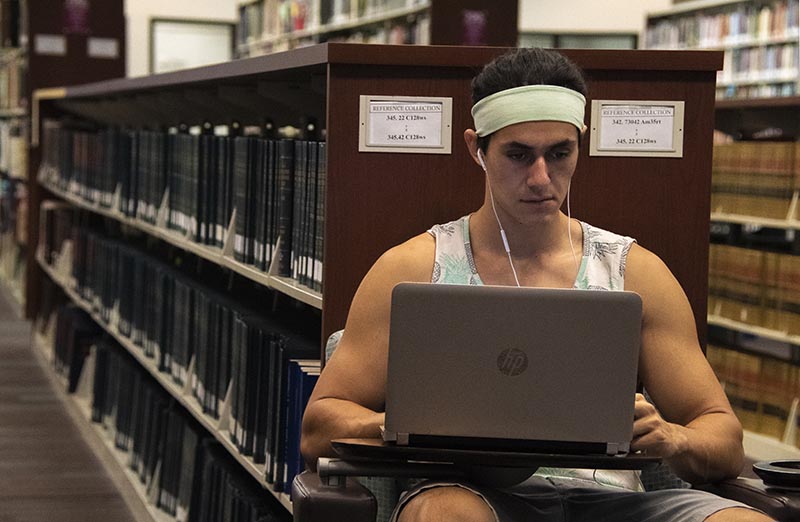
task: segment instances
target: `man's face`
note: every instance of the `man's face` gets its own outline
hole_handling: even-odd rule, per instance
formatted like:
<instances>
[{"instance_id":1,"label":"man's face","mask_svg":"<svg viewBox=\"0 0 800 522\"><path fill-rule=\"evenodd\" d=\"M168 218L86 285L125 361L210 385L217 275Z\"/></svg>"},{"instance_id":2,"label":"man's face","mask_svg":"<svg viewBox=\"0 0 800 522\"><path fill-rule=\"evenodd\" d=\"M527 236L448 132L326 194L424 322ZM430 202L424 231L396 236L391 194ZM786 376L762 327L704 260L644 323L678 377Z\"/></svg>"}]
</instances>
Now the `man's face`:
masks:
<instances>
[{"instance_id":1,"label":"man's face","mask_svg":"<svg viewBox=\"0 0 800 522\"><path fill-rule=\"evenodd\" d=\"M568 191L570 180L576 167L578 154L578 135L574 126L568 123L547 121L543 122L527 122L511 125L494 133L485 156L487 171L498 212L502 211L521 224L556 217Z\"/></svg>"}]
</instances>

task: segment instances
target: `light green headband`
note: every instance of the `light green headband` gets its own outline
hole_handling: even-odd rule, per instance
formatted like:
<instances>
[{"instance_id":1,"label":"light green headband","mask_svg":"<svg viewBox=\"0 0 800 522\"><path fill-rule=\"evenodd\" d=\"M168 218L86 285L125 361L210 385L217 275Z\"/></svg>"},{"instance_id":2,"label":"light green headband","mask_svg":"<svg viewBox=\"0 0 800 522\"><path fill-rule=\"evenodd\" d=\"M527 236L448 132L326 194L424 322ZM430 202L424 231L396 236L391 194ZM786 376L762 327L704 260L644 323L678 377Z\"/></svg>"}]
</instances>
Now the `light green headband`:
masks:
<instances>
[{"instance_id":1,"label":"light green headband","mask_svg":"<svg viewBox=\"0 0 800 522\"><path fill-rule=\"evenodd\" d=\"M478 137L484 137L512 124L530 121L560 121L572 124L581 132L584 126L585 96L571 89L550 85L526 85L497 92L478 101L471 110Z\"/></svg>"}]
</instances>

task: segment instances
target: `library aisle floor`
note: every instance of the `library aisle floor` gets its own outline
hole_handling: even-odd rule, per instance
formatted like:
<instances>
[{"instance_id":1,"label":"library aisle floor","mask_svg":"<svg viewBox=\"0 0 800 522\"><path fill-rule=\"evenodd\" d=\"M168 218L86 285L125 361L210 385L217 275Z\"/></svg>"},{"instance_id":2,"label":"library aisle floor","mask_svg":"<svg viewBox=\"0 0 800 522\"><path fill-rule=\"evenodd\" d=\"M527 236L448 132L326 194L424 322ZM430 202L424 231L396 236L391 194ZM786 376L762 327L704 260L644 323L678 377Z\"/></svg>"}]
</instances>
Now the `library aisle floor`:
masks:
<instances>
[{"instance_id":1,"label":"library aisle floor","mask_svg":"<svg viewBox=\"0 0 800 522\"><path fill-rule=\"evenodd\" d=\"M113 482L80 434L32 352L29 322L20 319L4 290L0 289L0 522L45 522L52 520L62 522L126 522L135 520Z\"/></svg>"}]
</instances>

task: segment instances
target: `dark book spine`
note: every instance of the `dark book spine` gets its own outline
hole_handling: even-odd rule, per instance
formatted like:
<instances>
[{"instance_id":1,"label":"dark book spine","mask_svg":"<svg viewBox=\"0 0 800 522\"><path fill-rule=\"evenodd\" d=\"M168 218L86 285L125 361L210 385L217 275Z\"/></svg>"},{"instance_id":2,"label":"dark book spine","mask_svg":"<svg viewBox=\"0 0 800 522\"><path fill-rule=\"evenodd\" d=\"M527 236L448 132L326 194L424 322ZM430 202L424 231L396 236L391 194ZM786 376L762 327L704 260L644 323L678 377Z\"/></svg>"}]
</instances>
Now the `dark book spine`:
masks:
<instances>
[{"instance_id":1,"label":"dark book spine","mask_svg":"<svg viewBox=\"0 0 800 522\"><path fill-rule=\"evenodd\" d=\"M219 323L219 342L217 376L217 387L216 394L218 399L214 407L215 418L219 416L222 403L225 400L231 380L232 350L232 325L234 314L233 310L228 306L220 306Z\"/></svg>"},{"instance_id":2,"label":"dark book spine","mask_svg":"<svg viewBox=\"0 0 800 522\"><path fill-rule=\"evenodd\" d=\"M178 134L169 133L166 138L168 154L167 165L167 185L169 192L169 206L167 220L167 224L168 228L178 230L178 204L180 191L180 187L178 153L178 146L177 142L179 138Z\"/></svg>"},{"instance_id":3,"label":"dark book spine","mask_svg":"<svg viewBox=\"0 0 800 522\"><path fill-rule=\"evenodd\" d=\"M231 417L232 425L230 430L231 440L238 448L241 448L243 439L242 435L244 403L245 397L247 357L247 325L240 317L236 317L234 324L233 339L232 382L232 408Z\"/></svg>"},{"instance_id":4,"label":"dark book spine","mask_svg":"<svg viewBox=\"0 0 800 522\"><path fill-rule=\"evenodd\" d=\"M216 191L214 187L217 176L216 147L213 135L207 132L200 137L200 166L199 175L200 187L198 197L198 217L199 231L198 242L209 245L214 244L212 228L215 222L214 214L216 210Z\"/></svg>"},{"instance_id":5,"label":"dark book spine","mask_svg":"<svg viewBox=\"0 0 800 522\"><path fill-rule=\"evenodd\" d=\"M204 413L208 413L206 406L205 408L208 381L207 376L209 361L209 355L212 345L209 338L211 325L206 320L204 316L204 311L210 306L210 302L202 292L197 292L195 303L195 322L197 330L196 335L194 367L194 372L191 378L191 386L193 394L203 409Z\"/></svg>"},{"instance_id":6,"label":"dark book spine","mask_svg":"<svg viewBox=\"0 0 800 522\"><path fill-rule=\"evenodd\" d=\"M322 293L323 279L324 253L325 233L326 190L327 176L327 151L325 142L319 142L317 145L317 163L316 168L317 176L316 187L317 191L316 226L315 228L314 282L313 288Z\"/></svg>"},{"instance_id":7,"label":"dark book spine","mask_svg":"<svg viewBox=\"0 0 800 522\"><path fill-rule=\"evenodd\" d=\"M250 198L253 203L252 237L253 251L253 264L258 268L264 267L265 253L263 238L264 234L265 222L264 217L266 203L264 190L266 183L266 179L264 175L264 168L266 152L266 140L260 138L255 141L255 147L253 159L253 190Z\"/></svg>"},{"instance_id":8,"label":"dark book spine","mask_svg":"<svg viewBox=\"0 0 800 522\"><path fill-rule=\"evenodd\" d=\"M276 231L277 194L276 177L276 166L277 162L276 151L276 141L271 139L266 141L266 153L264 169L265 169L264 175L266 180L266 201L264 218L265 222L264 238L264 242L266 250L265 255L265 262L263 270L268 271L275 253Z\"/></svg>"},{"instance_id":9,"label":"dark book spine","mask_svg":"<svg viewBox=\"0 0 800 522\"><path fill-rule=\"evenodd\" d=\"M302 237L303 213L305 209L305 175L306 171L305 166L305 141L299 140L294 142L294 148L293 191L293 207L291 226L291 277L300 282L301 277L300 270L303 244Z\"/></svg>"},{"instance_id":10,"label":"dark book spine","mask_svg":"<svg viewBox=\"0 0 800 522\"><path fill-rule=\"evenodd\" d=\"M246 229L248 206L248 151L251 138L247 137L235 137L234 142L233 185L233 204L236 214L234 237L234 258L238 261L244 262L245 258L245 250L247 229Z\"/></svg>"},{"instance_id":11,"label":"dark book spine","mask_svg":"<svg viewBox=\"0 0 800 522\"><path fill-rule=\"evenodd\" d=\"M200 159L201 148L200 143L200 136L192 134L188 136L187 159L190 189L187 193L187 215L187 227L189 235L195 243L201 241L199 225L201 217L201 211L202 207L201 203L202 193L200 185L201 168Z\"/></svg>"},{"instance_id":12,"label":"dark book spine","mask_svg":"<svg viewBox=\"0 0 800 522\"><path fill-rule=\"evenodd\" d=\"M231 182L231 151L232 139L226 136L215 136L217 153L216 157L217 165L216 190L215 229L214 230L214 244L219 247L223 246L226 231L229 225L230 217L230 198L229 198Z\"/></svg>"},{"instance_id":13,"label":"dark book spine","mask_svg":"<svg viewBox=\"0 0 800 522\"><path fill-rule=\"evenodd\" d=\"M266 462L266 434L269 421L267 407L269 392L269 386L268 375L272 333L260 330L258 343L259 347L258 366L256 370L256 378L254 395L257 406L255 410L254 429L254 440L253 459L255 463L262 464Z\"/></svg>"},{"instance_id":14,"label":"dark book spine","mask_svg":"<svg viewBox=\"0 0 800 522\"><path fill-rule=\"evenodd\" d=\"M253 456L256 424L256 412L259 407L257 391L259 381L261 377L258 373L259 367L259 361L264 352L261 345L263 333L258 326L250 324L248 328L247 357L247 364L244 369L245 385L244 391L245 395L244 406L244 425L243 429L244 439L241 451L243 455Z\"/></svg>"},{"instance_id":15,"label":"dark book spine","mask_svg":"<svg viewBox=\"0 0 800 522\"><path fill-rule=\"evenodd\" d=\"M291 277L292 227L293 205L293 194L294 144L293 140L279 140L277 150L277 188L278 198L277 233L281 244L277 259L278 263L277 275Z\"/></svg>"}]
</instances>

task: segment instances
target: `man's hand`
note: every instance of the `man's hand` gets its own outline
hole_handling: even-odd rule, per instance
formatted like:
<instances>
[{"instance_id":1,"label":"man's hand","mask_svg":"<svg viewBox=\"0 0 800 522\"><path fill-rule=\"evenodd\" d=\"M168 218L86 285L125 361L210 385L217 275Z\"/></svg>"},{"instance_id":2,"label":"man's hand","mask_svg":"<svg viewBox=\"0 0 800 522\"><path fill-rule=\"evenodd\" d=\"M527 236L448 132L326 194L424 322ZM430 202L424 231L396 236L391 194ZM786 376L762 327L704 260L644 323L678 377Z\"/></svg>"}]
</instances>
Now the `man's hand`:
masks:
<instances>
[{"instance_id":1,"label":"man's hand","mask_svg":"<svg viewBox=\"0 0 800 522\"><path fill-rule=\"evenodd\" d=\"M665 421L651 403L646 400L643 394L636 393L635 400L633 435L631 450L645 452L649 455L668 459L681 453L687 445L686 428Z\"/></svg>"}]
</instances>

